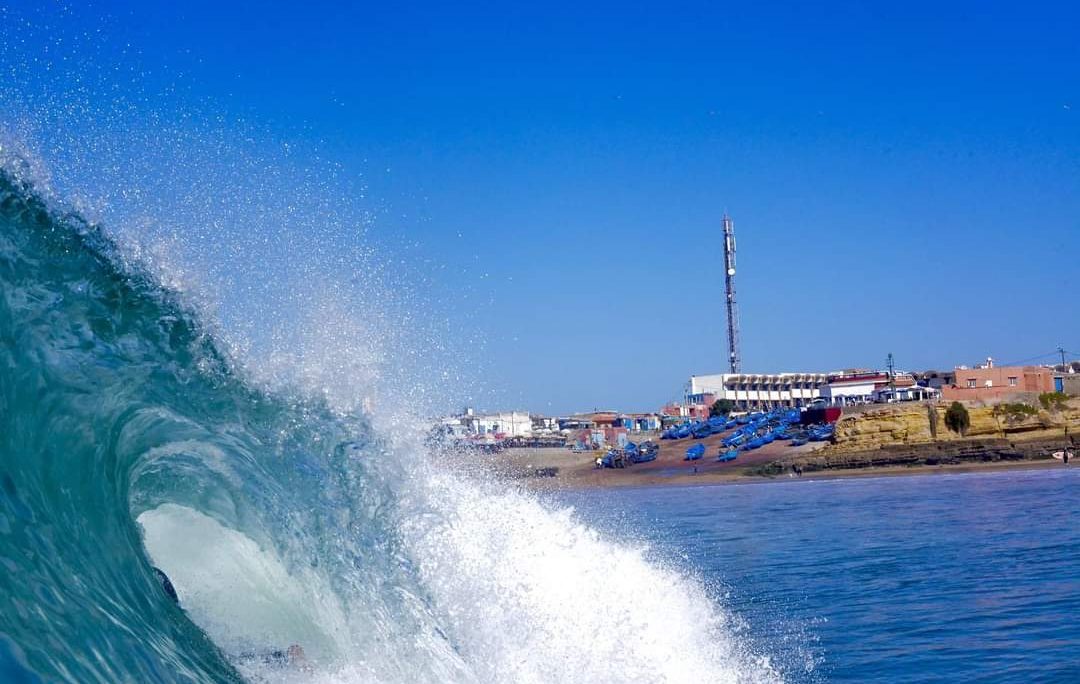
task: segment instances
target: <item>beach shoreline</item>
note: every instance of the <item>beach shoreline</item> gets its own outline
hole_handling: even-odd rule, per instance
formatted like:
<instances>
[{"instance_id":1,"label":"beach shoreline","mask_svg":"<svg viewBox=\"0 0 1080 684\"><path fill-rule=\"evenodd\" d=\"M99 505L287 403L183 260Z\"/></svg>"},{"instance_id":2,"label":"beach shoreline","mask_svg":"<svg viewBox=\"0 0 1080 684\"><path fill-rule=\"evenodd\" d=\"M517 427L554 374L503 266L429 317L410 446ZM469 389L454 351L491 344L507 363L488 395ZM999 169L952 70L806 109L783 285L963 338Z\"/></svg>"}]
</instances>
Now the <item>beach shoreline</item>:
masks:
<instances>
[{"instance_id":1,"label":"beach shoreline","mask_svg":"<svg viewBox=\"0 0 1080 684\"><path fill-rule=\"evenodd\" d=\"M784 453L762 453L741 463L721 464L713 462L672 460L671 454L658 464L640 464L621 469L596 468L594 452L574 453L566 449L511 449L488 457L489 463L500 477L537 490L565 490L616 489L640 487L670 487L785 482L801 480L825 480L923 475L1080 467L1080 463L1066 464L1049 456L1034 458L991 458L954 462L895 464L873 464L878 454L864 454L863 467L834 467L803 471L800 476L788 465L794 460L800 460L800 454ZM812 457L817 449L810 448L801 451L802 457ZM929 454L938 445L925 445L925 453ZM776 472L769 472L769 466L784 468Z\"/></svg>"},{"instance_id":2,"label":"beach shoreline","mask_svg":"<svg viewBox=\"0 0 1080 684\"><path fill-rule=\"evenodd\" d=\"M484 467L507 479L522 480L535 489L561 488L576 489L726 484L801 479L839 479L857 477L885 477L941 473L990 472L1012 469L1070 467L1052 454L1064 451L1080 452L1080 403L1074 401L1052 409L1005 416L994 406L969 406L970 424L962 434L946 430L937 404L912 404L876 406L842 415L831 440L792 446L787 440L776 440L751 450L736 450L734 460L719 463L718 456L732 451L723 441L731 430L705 437L661 440L658 433L635 433L633 440L639 444L650 440L658 449L654 460L615 468L597 468L597 461L607 450L575 452L565 448L513 448L484 456ZM692 447L703 455L697 460L687 461L687 450Z\"/></svg>"}]
</instances>

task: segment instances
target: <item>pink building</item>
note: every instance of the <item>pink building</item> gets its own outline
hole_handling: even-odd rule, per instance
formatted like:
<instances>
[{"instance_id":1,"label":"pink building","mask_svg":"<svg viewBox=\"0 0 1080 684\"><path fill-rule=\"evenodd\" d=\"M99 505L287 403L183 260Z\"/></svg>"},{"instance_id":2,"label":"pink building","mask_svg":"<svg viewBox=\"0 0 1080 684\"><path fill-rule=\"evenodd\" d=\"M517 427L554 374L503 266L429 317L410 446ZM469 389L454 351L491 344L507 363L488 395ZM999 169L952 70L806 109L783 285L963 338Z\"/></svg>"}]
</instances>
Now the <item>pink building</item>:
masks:
<instances>
[{"instance_id":1,"label":"pink building","mask_svg":"<svg viewBox=\"0 0 1080 684\"><path fill-rule=\"evenodd\" d=\"M955 368L955 381L953 385L942 388L943 400L977 400L996 399L1019 393L1035 393L1052 392L1054 387L1052 370L1041 366L1010 366L998 367L990 366L972 369L960 367Z\"/></svg>"}]
</instances>

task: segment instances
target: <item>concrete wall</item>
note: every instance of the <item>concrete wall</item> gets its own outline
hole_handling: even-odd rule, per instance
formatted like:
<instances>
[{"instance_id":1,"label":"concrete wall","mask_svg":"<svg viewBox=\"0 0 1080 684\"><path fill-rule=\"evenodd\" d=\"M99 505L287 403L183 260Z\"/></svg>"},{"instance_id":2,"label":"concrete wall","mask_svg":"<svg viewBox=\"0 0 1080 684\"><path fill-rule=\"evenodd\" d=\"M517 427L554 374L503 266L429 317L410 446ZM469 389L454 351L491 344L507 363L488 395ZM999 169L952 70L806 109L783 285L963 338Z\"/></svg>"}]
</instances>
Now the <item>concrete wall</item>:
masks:
<instances>
[{"instance_id":1,"label":"concrete wall","mask_svg":"<svg viewBox=\"0 0 1080 684\"><path fill-rule=\"evenodd\" d=\"M1063 389L1065 394L1072 396L1080 396L1080 374L1066 374L1061 376L1063 380Z\"/></svg>"}]
</instances>

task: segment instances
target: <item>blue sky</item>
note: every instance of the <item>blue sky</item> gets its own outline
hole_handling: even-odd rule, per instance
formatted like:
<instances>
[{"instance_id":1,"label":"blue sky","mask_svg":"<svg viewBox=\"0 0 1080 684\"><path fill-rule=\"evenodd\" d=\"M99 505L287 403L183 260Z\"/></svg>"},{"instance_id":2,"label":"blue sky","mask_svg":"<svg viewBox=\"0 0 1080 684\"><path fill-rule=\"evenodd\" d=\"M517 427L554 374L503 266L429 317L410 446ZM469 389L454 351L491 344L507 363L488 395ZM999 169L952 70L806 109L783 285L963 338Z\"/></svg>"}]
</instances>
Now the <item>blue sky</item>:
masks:
<instances>
[{"instance_id":1,"label":"blue sky","mask_svg":"<svg viewBox=\"0 0 1080 684\"><path fill-rule=\"evenodd\" d=\"M744 370L766 371L879 367L891 351L902 368L949 367L992 355L1000 361L1028 359L1062 346L1080 352L1080 42L1080 9L1066 3L834 3L825 9L809 3L362 3L345 10L332 3L98 3L109 33L140 48L142 63L164 80L184 71L195 92L298 138L309 138L363 181L379 211L374 240L415 242L415 252L443 264L432 284L440 301L460 302L460 339L484 339L480 404L556 412L603 407L650 409L679 396L687 375L725 370L720 218L725 208L737 223Z\"/></svg>"}]
</instances>

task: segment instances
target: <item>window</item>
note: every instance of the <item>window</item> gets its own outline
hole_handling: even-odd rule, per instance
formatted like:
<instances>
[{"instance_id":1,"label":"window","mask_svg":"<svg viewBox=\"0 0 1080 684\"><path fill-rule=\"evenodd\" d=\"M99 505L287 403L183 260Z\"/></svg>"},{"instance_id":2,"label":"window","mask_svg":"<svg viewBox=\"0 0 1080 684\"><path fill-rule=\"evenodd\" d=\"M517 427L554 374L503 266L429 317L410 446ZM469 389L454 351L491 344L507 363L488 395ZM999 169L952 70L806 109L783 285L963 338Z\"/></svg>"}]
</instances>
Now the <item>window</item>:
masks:
<instances>
[{"instance_id":1,"label":"window","mask_svg":"<svg viewBox=\"0 0 1080 684\"><path fill-rule=\"evenodd\" d=\"M1018 377L1008 377L1008 385L1014 387L1018 385Z\"/></svg>"},{"instance_id":2,"label":"window","mask_svg":"<svg viewBox=\"0 0 1080 684\"><path fill-rule=\"evenodd\" d=\"M977 386L977 379L973 378L969 378L967 381L967 387L970 388L976 388Z\"/></svg>"}]
</instances>

